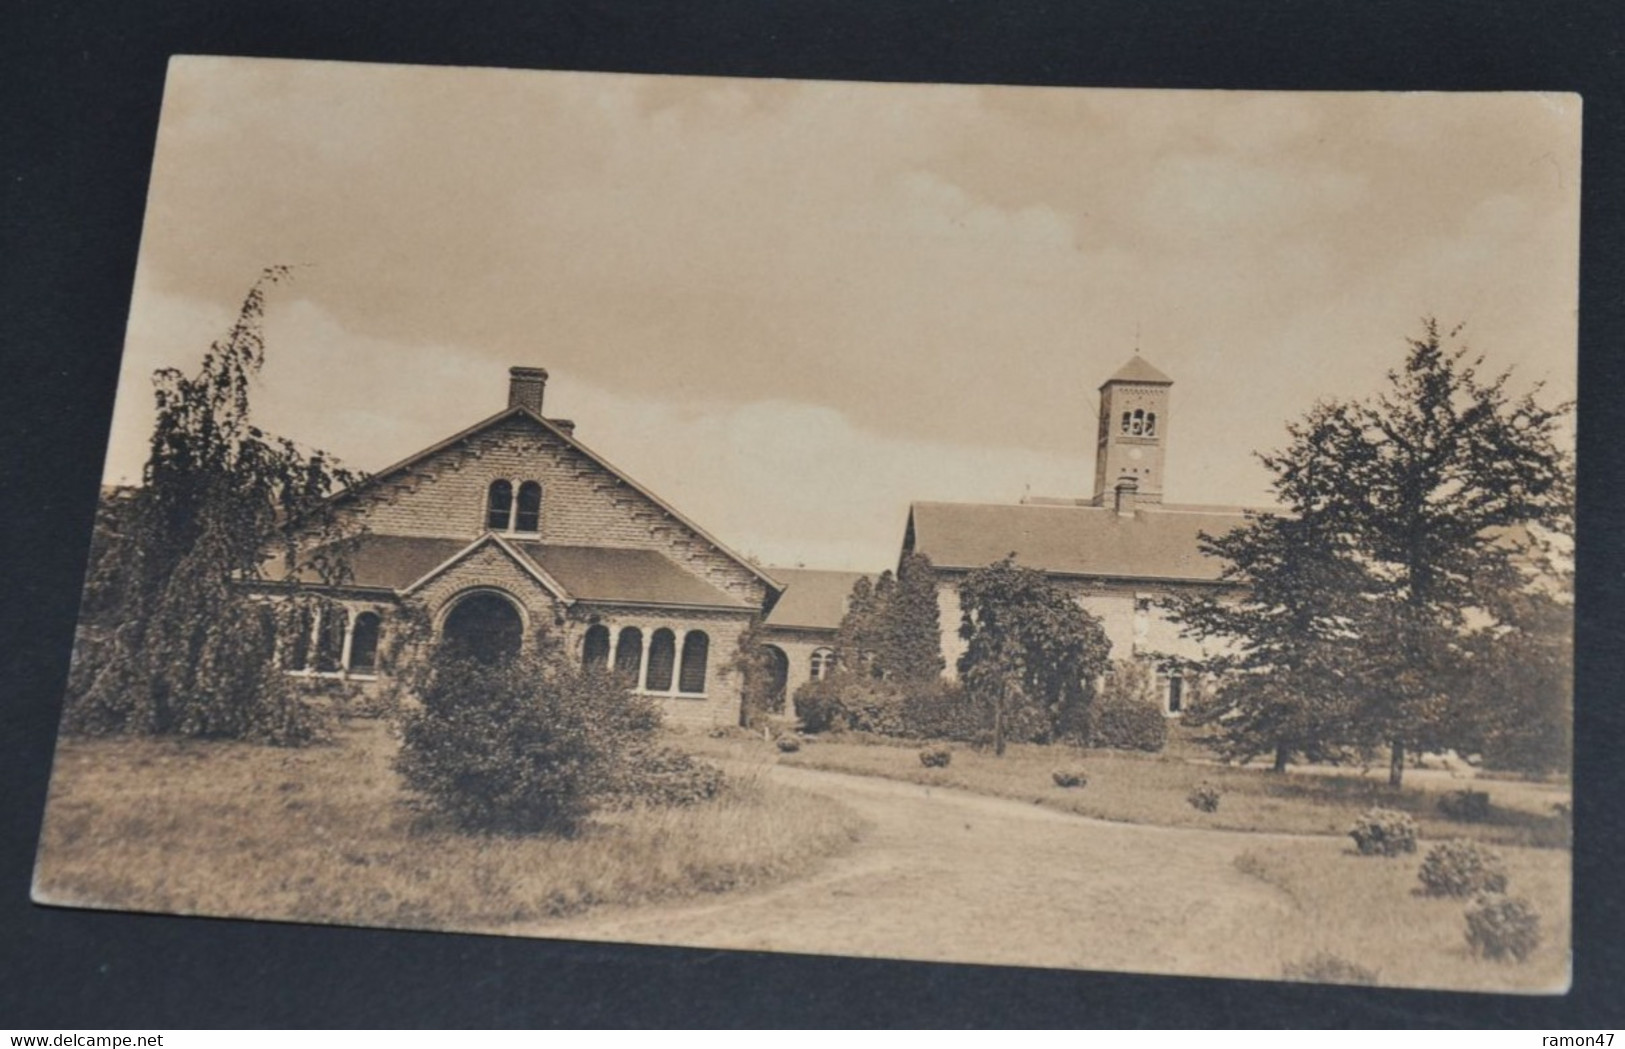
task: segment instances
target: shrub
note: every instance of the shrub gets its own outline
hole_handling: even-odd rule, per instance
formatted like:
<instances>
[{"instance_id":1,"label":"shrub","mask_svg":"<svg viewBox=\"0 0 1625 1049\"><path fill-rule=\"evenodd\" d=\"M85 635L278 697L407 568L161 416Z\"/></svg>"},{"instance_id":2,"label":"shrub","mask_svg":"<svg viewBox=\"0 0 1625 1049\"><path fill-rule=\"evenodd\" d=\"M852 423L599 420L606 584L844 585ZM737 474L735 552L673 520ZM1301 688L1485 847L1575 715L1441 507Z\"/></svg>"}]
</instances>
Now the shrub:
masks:
<instances>
[{"instance_id":1,"label":"shrub","mask_svg":"<svg viewBox=\"0 0 1625 1049\"><path fill-rule=\"evenodd\" d=\"M1081 788L1087 786L1088 780L1086 772L1080 768L1058 769L1052 772L1052 779L1056 786L1065 789Z\"/></svg>"},{"instance_id":2,"label":"shrub","mask_svg":"<svg viewBox=\"0 0 1625 1049\"><path fill-rule=\"evenodd\" d=\"M1322 951L1302 961L1285 965L1282 974L1284 979L1311 982L1362 985L1373 985L1377 983L1379 972L1349 961L1331 952Z\"/></svg>"},{"instance_id":3,"label":"shrub","mask_svg":"<svg viewBox=\"0 0 1625 1049\"><path fill-rule=\"evenodd\" d=\"M831 678L817 681L809 681L797 689L793 699L794 709L804 732L813 733L844 730L847 726L846 712L841 703L837 683Z\"/></svg>"},{"instance_id":4,"label":"shrub","mask_svg":"<svg viewBox=\"0 0 1625 1049\"><path fill-rule=\"evenodd\" d=\"M960 683L937 680L904 685L901 714L904 734L911 738L945 740L979 744L991 738L991 710L980 702Z\"/></svg>"},{"instance_id":5,"label":"shrub","mask_svg":"<svg viewBox=\"0 0 1625 1049\"><path fill-rule=\"evenodd\" d=\"M1466 938L1474 955L1494 960L1512 959L1522 962L1532 954L1540 943L1539 916L1527 900L1492 894L1479 897L1466 913Z\"/></svg>"},{"instance_id":6,"label":"shrub","mask_svg":"<svg viewBox=\"0 0 1625 1049\"><path fill-rule=\"evenodd\" d=\"M1437 806L1440 813L1449 819L1461 822L1480 822L1488 818L1489 812L1489 796L1487 792L1464 789L1447 793L1439 799Z\"/></svg>"},{"instance_id":7,"label":"shrub","mask_svg":"<svg viewBox=\"0 0 1625 1049\"><path fill-rule=\"evenodd\" d=\"M1418 872L1426 895L1464 897L1480 893L1500 893L1506 891L1507 879L1498 854L1471 841L1445 841L1429 850Z\"/></svg>"},{"instance_id":8,"label":"shrub","mask_svg":"<svg viewBox=\"0 0 1625 1049\"><path fill-rule=\"evenodd\" d=\"M1217 811L1222 793L1211 784L1204 781L1196 786L1188 795L1186 801L1194 808L1205 813L1212 813Z\"/></svg>"},{"instance_id":9,"label":"shrub","mask_svg":"<svg viewBox=\"0 0 1625 1049\"><path fill-rule=\"evenodd\" d=\"M726 786L726 778L721 770L682 751L664 747L655 747L636 753L628 764L627 775L618 793L622 802L662 806L683 806L710 800L718 796Z\"/></svg>"},{"instance_id":10,"label":"shrub","mask_svg":"<svg viewBox=\"0 0 1625 1049\"><path fill-rule=\"evenodd\" d=\"M928 768L937 768L946 767L951 763L952 753L949 749L942 747L924 749L919 752L919 759L922 765Z\"/></svg>"},{"instance_id":11,"label":"shrub","mask_svg":"<svg viewBox=\"0 0 1625 1049\"><path fill-rule=\"evenodd\" d=\"M422 691L420 707L403 718L403 743L396 765L408 786L464 831L573 833L596 806L639 794L646 774L651 795L662 793L661 780L683 781L690 775L651 751L661 717L652 702L625 689L613 675L552 665L535 658L519 658L491 665L436 654ZM678 793L697 787L672 785Z\"/></svg>"},{"instance_id":12,"label":"shrub","mask_svg":"<svg viewBox=\"0 0 1625 1049\"><path fill-rule=\"evenodd\" d=\"M1397 856L1402 853L1413 853L1416 849L1417 832L1414 822L1408 814L1394 810L1374 807L1358 818L1349 831L1361 855Z\"/></svg>"},{"instance_id":13,"label":"shrub","mask_svg":"<svg viewBox=\"0 0 1625 1049\"><path fill-rule=\"evenodd\" d=\"M802 741L798 736L786 734L780 736L776 739L775 744L778 750L784 753L794 753L799 751L802 745Z\"/></svg>"},{"instance_id":14,"label":"shrub","mask_svg":"<svg viewBox=\"0 0 1625 1049\"><path fill-rule=\"evenodd\" d=\"M1094 747L1153 752L1161 751L1167 742L1167 720L1152 696L1152 677L1149 668L1135 660L1122 660L1117 662L1101 693L1090 705L1085 733L1088 745Z\"/></svg>"},{"instance_id":15,"label":"shrub","mask_svg":"<svg viewBox=\"0 0 1625 1049\"><path fill-rule=\"evenodd\" d=\"M846 715L848 729L887 736L904 736L904 696L896 687L878 680L850 677L837 680L839 702Z\"/></svg>"}]
</instances>

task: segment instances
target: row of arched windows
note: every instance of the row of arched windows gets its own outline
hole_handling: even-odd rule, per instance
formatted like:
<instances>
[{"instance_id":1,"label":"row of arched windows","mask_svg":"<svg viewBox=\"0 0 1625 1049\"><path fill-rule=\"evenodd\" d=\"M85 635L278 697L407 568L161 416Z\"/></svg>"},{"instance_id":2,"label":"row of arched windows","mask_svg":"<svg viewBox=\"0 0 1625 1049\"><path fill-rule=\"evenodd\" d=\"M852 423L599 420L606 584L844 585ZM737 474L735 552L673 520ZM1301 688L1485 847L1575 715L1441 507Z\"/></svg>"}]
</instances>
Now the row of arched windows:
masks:
<instances>
[{"instance_id":1,"label":"row of arched windows","mask_svg":"<svg viewBox=\"0 0 1625 1049\"><path fill-rule=\"evenodd\" d=\"M643 630L633 626L624 627L612 637L609 627L595 623L586 633L583 645L583 667L606 669L612 666L616 672L631 678L637 687L648 692L699 695L705 693L709 644L708 634L699 630L684 630L680 643L675 631L663 627L652 631L646 646Z\"/></svg>"},{"instance_id":2,"label":"row of arched windows","mask_svg":"<svg viewBox=\"0 0 1625 1049\"><path fill-rule=\"evenodd\" d=\"M1155 412L1148 412L1142 409L1136 409L1131 412L1123 411L1121 418L1121 433L1135 436L1154 436L1156 432L1157 417Z\"/></svg>"},{"instance_id":3,"label":"row of arched windows","mask_svg":"<svg viewBox=\"0 0 1625 1049\"><path fill-rule=\"evenodd\" d=\"M500 478L490 484L488 491L486 513L486 528L491 531L518 533L536 533L540 531L542 496L542 487L537 481L525 481L517 486L517 499L514 482Z\"/></svg>"},{"instance_id":4,"label":"row of arched windows","mask_svg":"<svg viewBox=\"0 0 1625 1049\"><path fill-rule=\"evenodd\" d=\"M377 612L365 611L353 616L343 606L325 605L314 609L304 608L299 611L284 665L290 670L311 673L346 673L368 675L377 673L381 632L381 617Z\"/></svg>"}]
</instances>

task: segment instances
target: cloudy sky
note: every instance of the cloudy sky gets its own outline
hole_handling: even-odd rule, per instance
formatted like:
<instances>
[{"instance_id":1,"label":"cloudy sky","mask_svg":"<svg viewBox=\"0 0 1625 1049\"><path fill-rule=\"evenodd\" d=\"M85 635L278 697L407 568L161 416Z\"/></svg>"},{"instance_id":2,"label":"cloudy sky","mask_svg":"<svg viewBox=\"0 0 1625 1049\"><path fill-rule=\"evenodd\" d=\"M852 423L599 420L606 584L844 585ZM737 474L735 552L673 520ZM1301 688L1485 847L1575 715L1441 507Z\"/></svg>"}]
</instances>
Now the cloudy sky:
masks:
<instances>
[{"instance_id":1,"label":"cloudy sky","mask_svg":"<svg viewBox=\"0 0 1625 1049\"><path fill-rule=\"evenodd\" d=\"M1260 504L1268 494L1252 451L1280 446L1286 424L1320 398L1371 394L1426 315L1464 324L1468 344L1560 400L1574 395L1580 102L1569 95L1294 94L1097 90L737 80L186 58L170 65L106 479L138 479L151 420L150 373L159 366L194 367L264 265L296 264L295 279L272 290L266 326L270 358L254 401L259 423L369 470L384 466L503 407L508 365L546 366L548 412L577 420L577 436L735 547L771 563L875 569L894 561L909 501L1091 494L1097 386L1136 350L1174 378L1165 487L1169 501Z\"/></svg>"}]
</instances>

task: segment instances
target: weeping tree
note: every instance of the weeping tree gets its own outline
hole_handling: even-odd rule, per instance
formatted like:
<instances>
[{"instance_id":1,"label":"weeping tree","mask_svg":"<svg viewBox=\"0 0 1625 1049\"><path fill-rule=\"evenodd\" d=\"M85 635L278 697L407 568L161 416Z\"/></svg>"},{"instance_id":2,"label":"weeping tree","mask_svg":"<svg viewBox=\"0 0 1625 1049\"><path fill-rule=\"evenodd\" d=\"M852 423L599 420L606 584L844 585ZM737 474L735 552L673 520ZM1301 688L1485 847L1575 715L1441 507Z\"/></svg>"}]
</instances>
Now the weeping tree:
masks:
<instances>
[{"instance_id":1,"label":"weeping tree","mask_svg":"<svg viewBox=\"0 0 1625 1049\"><path fill-rule=\"evenodd\" d=\"M1110 643L1101 624L1040 572L1015 565L1014 554L967 575L959 587L962 616L960 635L967 645L957 667L969 691L992 707L994 753L1003 755L1009 719L1022 712L1042 718L1048 739L1083 730L1096 681L1109 666Z\"/></svg>"},{"instance_id":2,"label":"weeping tree","mask_svg":"<svg viewBox=\"0 0 1625 1049\"><path fill-rule=\"evenodd\" d=\"M328 496L358 480L326 455L264 432L250 422L250 385L266 359L263 323L267 290L288 277L287 267L266 268L247 294L232 329L209 348L195 376L170 368L155 373L157 416L141 486L104 496L97 522L64 718L67 731L90 734L126 733L249 740L294 746L315 738L320 724L277 664L278 637L292 637L320 604L319 587L345 581L347 538L329 509ZM253 596L250 588L277 590L279 601Z\"/></svg>"}]
</instances>

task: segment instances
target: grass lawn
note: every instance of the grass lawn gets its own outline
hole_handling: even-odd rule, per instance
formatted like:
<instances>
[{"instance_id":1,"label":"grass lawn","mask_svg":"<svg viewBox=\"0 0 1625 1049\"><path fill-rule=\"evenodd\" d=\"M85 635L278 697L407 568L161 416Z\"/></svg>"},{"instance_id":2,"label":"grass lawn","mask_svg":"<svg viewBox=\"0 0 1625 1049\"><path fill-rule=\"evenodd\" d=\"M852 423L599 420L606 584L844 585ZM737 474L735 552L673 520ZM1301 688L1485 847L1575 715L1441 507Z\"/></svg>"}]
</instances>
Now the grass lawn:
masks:
<instances>
[{"instance_id":1,"label":"grass lawn","mask_svg":"<svg viewBox=\"0 0 1625 1049\"><path fill-rule=\"evenodd\" d=\"M1417 872L1426 844L1417 855L1390 858L1358 856L1348 845L1325 839L1264 839L1237 852L1234 869L1279 890L1289 911L1287 922L1275 928L1270 942L1235 943L1238 955L1257 951L1281 960L1283 976L1320 982L1368 982L1325 969L1324 960L1330 958L1368 970L1374 984L1486 991L1552 992L1566 990L1569 982L1571 862L1566 849L1499 848L1509 878L1508 895L1528 899L1540 916L1541 944L1523 964L1473 957L1465 938L1465 912L1471 900L1420 896ZM1290 969L1312 963L1321 958L1320 970L1294 974Z\"/></svg>"},{"instance_id":2,"label":"grass lawn","mask_svg":"<svg viewBox=\"0 0 1625 1049\"><path fill-rule=\"evenodd\" d=\"M775 759L787 764L946 786L1040 804L1097 818L1141 824L1278 833L1344 835L1357 815L1376 805L1407 811L1416 819L1423 839L1465 837L1500 846L1566 847L1568 822L1551 811L1552 803L1569 799L1567 788L1526 782L1452 779L1444 775L1407 773L1406 784L1397 791L1387 786L1385 776L1363 776L1358 773L1299 770L1277 775L1261 768L1214 765L1172 756L1025 744L1010 744L1004 756L955 745L949 767L925 769L917 756L922 745L848 736L818 736L793 754L777 754L771 743L742 735L723 740L685 738L681 744L696 753ZM1436 805L1443 794L1469 786L1490 794L1490 818L1474 824L1444 819ZM1201 813L1186 801L1193 787L1205 780L1222 792L1217 812ZM1055 786L1051 773L1059 768L1082 768L1088 777L1085 787L1066 789Z\"/></svg>"},{"instance_id":3,"label":"grass lawn","mask_svg":"<svg viewBox=\"0 0 1625 1049\"><path fill-rule=\"evenodd\" d=\"M631 904L729 890L796 875L854 841L862 827L855 816L820 799L739 775L721 800L695 807L608 813L573 840L465 835L436 828L408 803L389 764L397 746L382 722L357 720L342 727L334 744L291 750L226 743L139 739L64 739L58 749L35 881L35 897L42 902L116 909L331 923L502 932L510 924L573 914L600 904Z\"/></svg>"}]
</instances>

